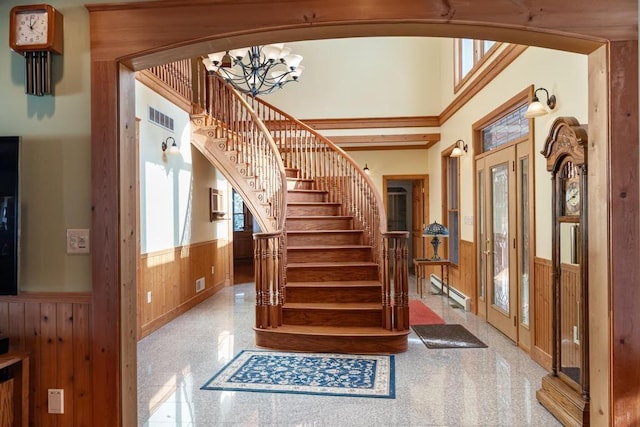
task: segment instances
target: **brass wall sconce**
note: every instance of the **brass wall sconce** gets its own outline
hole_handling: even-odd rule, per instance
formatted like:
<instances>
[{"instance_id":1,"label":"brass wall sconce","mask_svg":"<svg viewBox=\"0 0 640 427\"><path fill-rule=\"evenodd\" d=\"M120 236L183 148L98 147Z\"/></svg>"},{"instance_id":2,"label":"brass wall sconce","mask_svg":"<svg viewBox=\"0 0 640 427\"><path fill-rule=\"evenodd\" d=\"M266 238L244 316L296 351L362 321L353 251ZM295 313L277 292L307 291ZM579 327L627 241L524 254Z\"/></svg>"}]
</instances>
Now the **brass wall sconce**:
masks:
<instances>
[{"instance_id":1,"label":"brass wall sconce","mask_svg":"<svg viewBox=\"0 0 640 427\"><path fill-rule=\"evenodd\" d=\"M550 110L554 109L556 105L556 99L555 95L549 95L549 93L546 89L541 87L535 90L534 95L530 104L524 116L526 118L532 118L537 117L548 114ZM538 91L544 91L546 95L547 99L546 103L549 109L549 110L542 104L539 99L537 95Z\"/></svg>"},{"instance_id":2,"label":"brass wall sconce","mask_svg":"<svg viewBox=\"0 0 640 427\"><path fill-rule=\"evenodd\" d=\"M172 137L167 137L165 141L162 141L161 146L163 153L167 152L170 154L178 154L179 152L179 148L176 143L174 138ZM169 147L170 140L172 141L171 145Z\"/></svg>"},{"instance_id":3,"label":"brass wall sconce","mask_svg":"<svg viewBox=\"0 0 640 427\"><path fill-rule=\"evenodd\" d=\"M458 139L455 143L455 146L450 155L450 157L460 157L465 153L468 151L468 146L462 139Z\"/></svg>"}]
</instances>

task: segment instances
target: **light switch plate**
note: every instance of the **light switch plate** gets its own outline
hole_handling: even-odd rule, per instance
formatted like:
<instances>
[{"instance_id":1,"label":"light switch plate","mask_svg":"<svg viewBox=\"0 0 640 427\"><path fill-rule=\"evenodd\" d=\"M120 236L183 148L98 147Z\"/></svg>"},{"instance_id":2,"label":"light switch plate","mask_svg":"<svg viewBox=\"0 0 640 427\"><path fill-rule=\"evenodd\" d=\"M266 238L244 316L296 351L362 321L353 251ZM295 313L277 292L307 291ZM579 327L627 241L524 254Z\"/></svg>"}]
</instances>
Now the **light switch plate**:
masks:
<instances>
[{"instance_id":1,"label":"light switch plate","mask_svg":"<svg viewBox=\"0 0 640 427\"><path fill-rule=\"evenodd\" d=\"M67 254L90 254L90 233L89 229L67 229Z\"/></svg>"}]
</instances>

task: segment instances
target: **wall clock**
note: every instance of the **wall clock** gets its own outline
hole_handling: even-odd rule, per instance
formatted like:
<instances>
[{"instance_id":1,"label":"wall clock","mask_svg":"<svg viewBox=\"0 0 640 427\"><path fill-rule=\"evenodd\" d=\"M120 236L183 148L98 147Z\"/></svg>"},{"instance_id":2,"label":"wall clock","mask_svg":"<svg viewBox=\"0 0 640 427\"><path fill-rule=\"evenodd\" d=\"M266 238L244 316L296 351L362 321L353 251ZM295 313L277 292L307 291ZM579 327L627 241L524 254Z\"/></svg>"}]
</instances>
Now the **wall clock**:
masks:
<instances>
[{"instance_id":1,"label":"wall clock","mask_svg":"<svg viewBox=\"0 0 640 427\"><path fill-rule=\"evenodd\" d=\"M13 7L10 12L10 33L9 42L11 49L25 57L25 93L39 96L52 93L51 77L52 69L51 65L52 59L52 54L63 54L63 17L61 13L51 6L46 4L37 4L35 5L25 5Z\"/></svg>"}]
</instances>

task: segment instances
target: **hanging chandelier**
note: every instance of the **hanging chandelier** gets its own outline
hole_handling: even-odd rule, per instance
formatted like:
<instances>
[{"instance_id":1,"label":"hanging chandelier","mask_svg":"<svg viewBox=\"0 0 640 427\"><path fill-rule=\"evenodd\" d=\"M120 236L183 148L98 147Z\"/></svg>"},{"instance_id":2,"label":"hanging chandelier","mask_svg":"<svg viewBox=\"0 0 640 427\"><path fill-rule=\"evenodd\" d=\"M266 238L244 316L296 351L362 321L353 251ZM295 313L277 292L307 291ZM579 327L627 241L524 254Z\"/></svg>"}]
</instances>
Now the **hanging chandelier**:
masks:
<instances>
[{"instance_id":1,"label":"hanging chandelier","mask_svg":"<svg viewBox=\"0 0 640 427\"><path fill-rule=\"evenodd\" d=\"M302 55L292 54L291 49L281 44L274 44L237 49L210 54L202 61L209 72L219 74L225 81L233 86L238 90L253 97L268 94L292 81L297 81L304 69L300 64L303 59Z\"/></svg>"}]
</instances>

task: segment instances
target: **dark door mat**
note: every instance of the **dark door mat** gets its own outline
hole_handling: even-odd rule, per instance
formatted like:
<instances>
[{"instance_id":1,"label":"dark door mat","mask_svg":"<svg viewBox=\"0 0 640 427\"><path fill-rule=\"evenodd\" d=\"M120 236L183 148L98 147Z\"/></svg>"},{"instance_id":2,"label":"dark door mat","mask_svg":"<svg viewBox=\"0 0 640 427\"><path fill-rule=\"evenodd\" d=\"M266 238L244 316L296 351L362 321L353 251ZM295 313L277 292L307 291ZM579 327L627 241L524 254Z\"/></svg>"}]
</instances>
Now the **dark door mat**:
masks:
<instances>
[{"instance_id":1,"label":"dark door mat","mask_svg":"<svg viewBox=\"0 0 640 427\"><path fill-rule=\"evenodd\" d=\"M429 325L415 325L411 326L427 347L432 349L449 348L485 348L488 346L472 334L465 328L461 325L457 324L433 324Z\"/></svg>"}]
</instances>

